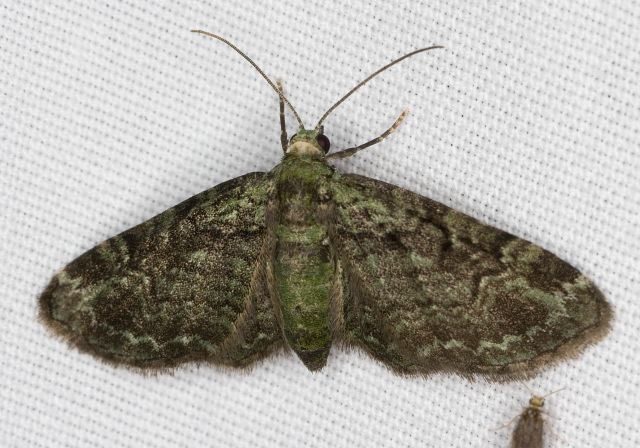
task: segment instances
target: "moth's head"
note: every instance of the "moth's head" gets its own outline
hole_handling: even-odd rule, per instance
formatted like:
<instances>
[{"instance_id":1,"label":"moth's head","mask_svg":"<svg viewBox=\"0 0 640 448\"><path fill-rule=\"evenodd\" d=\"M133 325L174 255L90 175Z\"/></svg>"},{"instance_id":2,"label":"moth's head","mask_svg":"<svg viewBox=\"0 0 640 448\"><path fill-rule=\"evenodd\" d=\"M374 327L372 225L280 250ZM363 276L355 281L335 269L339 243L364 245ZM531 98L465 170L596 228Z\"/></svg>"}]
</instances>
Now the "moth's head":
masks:
<instances>
[{"instance_id":1,"label":"moth's head","mask_svg":"<svg viewBox=\"0 0 640 448\"><path fill-rule=\"evenodd\" d=\"M530 398L529 403L531 407L539 408L543 408L545 400L544 397L534 395Z\"/></svg>"},{"instance_id":2,"label":"moth's head","mask_svg":"<svg viewBox=\"0 0 640 448\"><path fill-rule=\"evenodd\" d=\"M315 158L323 158L330 149L330 141L323 133L323 129L322 125L319 129L307 130L303 128L300 128L297 133L292 136L287 147L286 153L298 156L307 156Z\"/></svg>"}]
</instances>

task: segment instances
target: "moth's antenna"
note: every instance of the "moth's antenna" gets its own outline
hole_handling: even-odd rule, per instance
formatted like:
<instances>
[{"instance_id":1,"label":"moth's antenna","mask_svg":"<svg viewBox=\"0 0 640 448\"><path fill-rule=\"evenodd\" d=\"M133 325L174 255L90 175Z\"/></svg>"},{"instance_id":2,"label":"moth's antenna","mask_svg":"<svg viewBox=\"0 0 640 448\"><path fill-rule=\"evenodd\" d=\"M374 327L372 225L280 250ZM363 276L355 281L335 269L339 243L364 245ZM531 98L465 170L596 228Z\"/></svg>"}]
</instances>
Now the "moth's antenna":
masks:
<instances>
[{"instance_id":1,"label":"moth's antenna","mask_svg":"<svg viewBox=\"0 0 640 448\"><path fill-rule=\"evenodd\" d=\"M522 383L529 393L533 396L537 396L537 393L530 388L526 383Z\"/></svg>"},{"instance_id":2,"label":"moth's antenna","mask_svg":"<svg viewBox=\"0 0 640 448\"><path fill-rule=\"evenodd\" d=\"M562 388L555 390L546 394L542 396L539 397L541 398L545 398L549 396L565 390L566 390L566 387L562 387ZM532 396L538 396L536 392L531 389L526 383L522 383L524 386Z\"/></svg>"},{"instance_id":3,"label":"moth's antenna","mask_svg":"<svg viewBox=\"0 0 640 448\"><path fill-rule=\"evenodd\" d=\"M438 45L415 50L393 61L376 71L359 83L327 110L321 118L315 128L316 132L320 127L329 114L333 111L351 95L357 90L377 75L403 60L419 53L435 49L445 48Z\"/></svg>"},{"instance_id":4,"label":"moth's antenna","mask_svg":"<svg viewBox=\"0 0 640 448\"><path fill-rule=\"evenodd\" d=\"M207 36L221 41L229 46L238 53L254 67L280 97L286 103L293 113L301 128L305 129L303 123L295 109L289 101L282 92L278 90L274 83L269 78L259 67L259 66L237 47L226 39L222 37L206 31L193 29L191 32L202 34Z\"/></svg>"},{"instance_id":5,"label":"moth's antenna","mask_svg":"<svg viewBox=\"0 0 640 448\"><path fill-rule=\"evenodd\" d=\"M541 397L544 398L545 398L549 396L565 390L566 388L567 387L563 387L559 389L546 394L543 396Z\"/></svg>"}]
</instances>

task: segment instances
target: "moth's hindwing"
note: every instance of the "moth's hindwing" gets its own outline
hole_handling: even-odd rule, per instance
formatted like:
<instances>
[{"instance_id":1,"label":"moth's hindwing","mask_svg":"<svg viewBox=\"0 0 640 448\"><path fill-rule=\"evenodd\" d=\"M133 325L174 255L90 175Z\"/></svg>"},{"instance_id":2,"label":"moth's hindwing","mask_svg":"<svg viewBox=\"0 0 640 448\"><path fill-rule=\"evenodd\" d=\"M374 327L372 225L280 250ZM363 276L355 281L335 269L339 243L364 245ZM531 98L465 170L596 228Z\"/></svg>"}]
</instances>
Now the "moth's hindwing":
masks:
<instances>
[{"instance_id":1,"label":"moth's hindwing","mask_svg":"<svg viewBox=\"0 0 640 448\"><path fill-rule=\"evenodd\" d=\"M437 371L449 371L468 376L482 374L495 379L512 379L530 376L540 366L573 354L606 333L611 312L603 296L593 283L574 268L549 252L529 242L489 226L434 201L398 187L357 175L336 176L332 189L337 212L334 246L343 274L343 307L346 342L360 346L398 372L426 374Z\"/></svg>"},{"instance_id":2,"label":"moth's hindwing","mask_svg":"<svg viewBox=\"0 0 640 448\"><path fill-rule=\"evenodd\" d=\"M104 242L80 256L56 275L40 298L40 315L50 327L83 349L110 361L141 367L164 367L191 360L200 360L240 367L266 355L281 345L282 338L269 297L266 272L267 258L273 249L266 231L265 217L271 181L265 173L252 173L226 182L199 194L143 223Z\"/></svg>"}]
</instances>

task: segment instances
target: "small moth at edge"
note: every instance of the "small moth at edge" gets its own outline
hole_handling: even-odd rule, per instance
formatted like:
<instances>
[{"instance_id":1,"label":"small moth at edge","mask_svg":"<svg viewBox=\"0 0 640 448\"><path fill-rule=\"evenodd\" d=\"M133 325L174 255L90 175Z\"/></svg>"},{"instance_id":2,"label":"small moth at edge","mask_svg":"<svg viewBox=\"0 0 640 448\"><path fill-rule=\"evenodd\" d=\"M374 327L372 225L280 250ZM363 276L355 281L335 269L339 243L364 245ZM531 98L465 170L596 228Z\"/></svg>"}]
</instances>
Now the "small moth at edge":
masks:
<instances>
[{"instance_id":1,"label":"small moth at edge","mask_svg":"<svg viewBox=\"0 0 640 448\"><path fill-rule=\"evenodd\" d=\"M427 375L438 371L499 381L528 378L541 368L576 354L605 335L613 312L598 288L576 269L544 249L410 191L360 175L338 173L328 161L350 156L388 137L403 120L404 112L387 132L359 146L329 154L330 144L322 125L325 118L352 93L376 75L409 56L439 47L418 49L382 67L351 90L324 114L315 128L307 130L283 92L243 52L221 36L193 30L226 43L253 65L279 95L283 160L270 172L250 173L215 186L102 243L77 258L55 275L39 299L41 320L79 348L110 362L141 368L167 368L192 360L242 368L279 350L290 348L311 371L324 367L332 344L360 348L398 373ZM286 103L301 127L289 141L284 117Z\"/></svg>"},{"instance_id":2,"label":"small moth at edge","mask_svg":"<svg viewBox=\"0 0 640 448\"><path fill-rule=\"evenodd\" d=\"M544 444L544 412L542 409L545 402L545 398L555 392L542 396L534 395L529 399L529 404L522 412L518 418L511 440L511 448L543 448Z\"/></svg>"}]
</instances>

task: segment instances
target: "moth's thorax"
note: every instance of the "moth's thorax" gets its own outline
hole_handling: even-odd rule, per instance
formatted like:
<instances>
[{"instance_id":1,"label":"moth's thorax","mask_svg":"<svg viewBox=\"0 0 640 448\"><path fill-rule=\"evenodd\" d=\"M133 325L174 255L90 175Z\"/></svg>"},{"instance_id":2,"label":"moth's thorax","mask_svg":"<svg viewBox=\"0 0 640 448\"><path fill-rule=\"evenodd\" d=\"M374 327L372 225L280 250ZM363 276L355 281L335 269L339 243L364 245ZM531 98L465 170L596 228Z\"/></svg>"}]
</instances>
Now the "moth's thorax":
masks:
<instances>
[{"instance_id":1,"label":"moth's thorax","mask_svg":"<svg viewBox=\"0 0 640 448\"><path fill-rule=\"evenodd\" d=\"M310 142L302 140L298 140L289 145L287 149L287 153L296 156L307 156L320 159L324 157L324 152L317 145Z\"/></svg>"},{"instance_id":2,"label":"moth's thorax","mask_svg":"<svg viewBox=\"0 0 640 448\"><path fill-rule=\"evenodd\" d=\"M308 157L319 159L324 158L325 152L319 144L317 140L322 131L323 130L311 130L299 129L295 135L291 139L286 151L286 154L295 156Z\"/></svg>"},{"instance_id":3,"label":"moth's thorax","mask_svg":"<svg viewBox=\"0 0 640 448\"><path fill-rule=\"evenodd\" d=\"M329 243L328 223L331 219L330 201L328 190L332 169L322 160L310 157L299 157L294 154L286 154L276 173L276 199L278 212L275 226L276 246L274 267L279 305L282 317L283 333L288 344L310 370L316 370L325 365L331 344L330 296L335 274L335 267Z\"/></svg>"}]
</instances>

